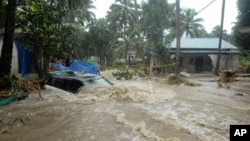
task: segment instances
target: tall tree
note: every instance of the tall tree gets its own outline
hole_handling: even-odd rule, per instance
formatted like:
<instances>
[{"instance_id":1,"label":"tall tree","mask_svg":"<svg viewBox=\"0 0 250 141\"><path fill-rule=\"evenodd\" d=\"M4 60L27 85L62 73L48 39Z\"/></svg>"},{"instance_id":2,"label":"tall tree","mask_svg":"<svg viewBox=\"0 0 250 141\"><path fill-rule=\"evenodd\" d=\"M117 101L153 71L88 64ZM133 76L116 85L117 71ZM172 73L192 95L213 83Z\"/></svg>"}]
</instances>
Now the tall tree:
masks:
<instances>
[{"instance_id":1,"label":"tall tree","mask_svg":"<svg viewBox=\"0 0 250 141\"><path fill-rule=\"evenodd\" d=\"M170 30L173 30L175 28L170 29L170 24L174 25L173 21L175 21L176 20L172 18L173 14L172 11L173 6L168 4L166 0L148 0L148 2L143 2L142 5L142 30L145 40L146 44L144 45L145 47L145 52L152 50L156 51L156 52L160 59L165 64L167 60L165 44L166 44L166 41L171 41L165 39L166 35L166 31L170 31L172 33Z\"/></svg>"},{"instance_id":2,"label":"tall tree","mask_svg":"<svg viewBox=\"0 0 250 141\"><path fill-rule=\"evenodd\" d=\"M88 10L95 7L91 4L93 3L92 0L66 0L66 2L62 1L61 3L63 3L68 7L68 11L66 15L66 21L70 23L77 23L84 24L85 21L90 21L95 17L93 13L94 12L92 12Z\"/></svg>"},{"instance_id":3,"label":"tall tree","mask_svg":"<svg viewBox=\"0 0 250 141\"><path fill-rule=\"evenodd\" d=\"M176 0L176 54L175 58L176 56L175 60L176 58L175 63L176 63L175 66L176 64L175 69L175 73L178 74L180 73L180 45L181 47L180 38L181 38L180 35L180 1L178 0Z\"/></svg>"},{"instance_id":4,"label":"tall tree","mask_svg":"<svg viewBox=\"0 0 250 141\"><path fill-rule=\"evenodd\" d=\"M250 33L241 33L240 34L239 29L246 27L250 27L250 8L250 1L248 0L238 0L237 2L238 10L239 14L238 12L237 21L235 27L233 29L233 39L235 44L241 49L245 56L250 54L250 45L249 47L250 41Z\"/></svg>"},{"instance_id":5,"label":"tall tree","mask_svg":"<svg viewBox=\"0 0 250 141\"><path fill-rule=\"evenodd\" d=\"M91 43L92 48L94 48L94 52L96 56L99 56L100 60L100 64L102 65L106 65L107 62L105 61L108 59L110 59L110 48L109 44L111 40L113 37L113 32L110 30L108 25L106 19L101 19L97 20L90 25L89 32Z\"/></svg>"},{"instance_id":6,"label":"tall tree","mask_svg":"<svg viewBox=\"0 0 250 141\"><path fill-rule=\"evenodd\" d=\"M220 36L221 26L218 25L214 27L211 32L210 37L217 38L221 37ZM222 39L229 42L233 42L231 40L231 35L227 34L227 30L223 30L222 35Z\"/></svg>"},{"instance_id":7,"label":"tall tree","mask_svg":"<svg viewBox=\"0 0 250 141\"><path fill-rule=\"evenodd\" d=\"M4 36L2 48L0 62L1 69L0 70L0 77L4 75L5 74L10 74L11 72L12 57L13 47L13 43L15 28L16 13L17 5L17 0L8 0L7 16L6 16L4 32Z\"/></svg>"},{"instance_id":8,"label":"tall tree","mask_svg":"<svg viewBox=\"0 0 250 141\"><path fill-rule=\"evenodd\" d=\"M203 20L202 18L195 18L195 17L197 14L194 9L184 9L181 14L181 36L190 37L191 37L191 38L200 36L199 34L202 29L204 29L203 25L200 23L204 21Z\"/></svg>"},{"instance_id":9,"label":"tall tree","mask_svg":"<svg viewBox=\"0 0 250 141\"><path fill-rule=\"evenodd\" d=\"M221 27L222 26L218 25L214 27L211 32L211 37L215 37L219 38L220 36ZM223 34L227 34L227 30L223 30Z\"/></svg>"},{"instance_id":10,"label":"tall tree","mask_svg":"<svg viewBox=\"0 0 250 141\"><path fill-rule=\"evenodd\" d=\"M0 24L0 29L4 27L5 25L6 12L7 6L7 1L5 0L0 0L0 19L1 17Z\"/></svg>"},{"instance_id":11,"label":"tall tree","mask_svg":"<svg viewBox=\"0 0 250 141\"><path fill-rule=\"evenodd\" d=\"M118 25L120 25L119 26L121 30L120 30L123 34L123 38L125 42L124 48L125 52L125 60L126 64L128 63L127 60L128 43L128 36L126 32L126 30L128 30L129 25L133 24L133 22L135 18L134 6L131 0L116 0L115 3L110 6L110 13L109 11L107 17L109 22L110 20L115 26Z\"/></svg>"},{"instance_id":12,"label":"tall tree","mask_svg":"<svg viewBox=\"0 0 250 141\"><path fill-rule=\"evenodd\" d=\"M142 62L145 68L146 64L144 57L144 50L142 42L141 31L141 25L140 16L141 18L139 11L138 12L138 7L137 0L134 0L135 10L135 21L136 19L135 23L136 33L138 40L138 48L140 55L142 59Z\"/></svg>"}]
</instances>

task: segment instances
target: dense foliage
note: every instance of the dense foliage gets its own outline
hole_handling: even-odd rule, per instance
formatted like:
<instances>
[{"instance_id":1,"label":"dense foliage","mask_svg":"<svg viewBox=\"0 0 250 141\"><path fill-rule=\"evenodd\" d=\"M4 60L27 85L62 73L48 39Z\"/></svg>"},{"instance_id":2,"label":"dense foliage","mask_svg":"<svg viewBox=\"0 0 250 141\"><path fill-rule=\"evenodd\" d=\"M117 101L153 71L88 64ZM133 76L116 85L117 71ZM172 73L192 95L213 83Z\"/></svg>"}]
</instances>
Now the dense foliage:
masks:
<instances>
[{"instance_id":1,"label":"dense foliage","mask_svg":"<svg viewBox=\"0 0 250 141\"><path fill-rule=\"evenodd\" d=\"M250 27L250 1L248 0L238 0L237 4L238 6L238 12L239 12L237 17L237 21L235 27L233 29L233 35L235 44L241 49L245 57L246 56L250 53L250 33L240 33L239 30L240 29L247 27Z\"/></svg>"},{"instance_id":2,"label":"dense foliage","mask_svg":"<svg viewBox=\"0 0 250 141\"><path fill-rule=\"evenodd\" d=\"M45 63L48 63L49 58L54 54L60 59L64 60L67 54L71 54L78 59L87 59L93 56L99 58L98 63L102 65L112 65L114 61L123 59L125 63L128 59L128 51L135 50L137 58L146 58L150 51L154 51L158 56L160 60L164 60L160 63L168 64L168 56L165 48L175 37L176 30L175 25L175 4L171 4L164 0L152 0L144 1L140 4L137 4L137 0L117 0L111 5L106 17L102 19L96 19L94 14L90 11L93 7L93 0L18 0L15 25L15 29L21 29L22 33L18 38L28 45L34 52L37 57L43 58ZM181 31L182 37L216 37L220 27L215 27L213 31L209 36L202 25L202 19L196 17L197 13L192 9L181 9ZM246 11L249 1L243 0L238 2L243 14L239 15L236 28L248 25L247 20L244 22L240 21L248 16ZM8 20L6 16L6 12L8 4L8 0L0 0L0 18ZM242 34L237 32L242 38L236 38L241 48L247 49L248 34L240 35ZM0 28L4 27L4 20L0 20ZM40 70L44 69L42 64L40 64Z\"/></svg>"}]
</instances>

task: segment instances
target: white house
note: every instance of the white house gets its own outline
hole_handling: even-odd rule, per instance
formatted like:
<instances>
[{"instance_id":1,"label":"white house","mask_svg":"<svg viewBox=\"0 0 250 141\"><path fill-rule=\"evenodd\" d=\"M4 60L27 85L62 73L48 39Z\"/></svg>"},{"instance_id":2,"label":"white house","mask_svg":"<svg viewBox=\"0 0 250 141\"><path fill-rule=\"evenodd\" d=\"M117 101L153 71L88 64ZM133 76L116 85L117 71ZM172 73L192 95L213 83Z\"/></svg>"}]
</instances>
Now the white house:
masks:
<instances>
[{"instance_id":1,"label":"white house","mask_svg":"<svg viewBox=\"0 0 250 141\"><path fill-rule=\"evenodd\" d=\"M183 69L188 72L192 73L197 72L195 73L207 71L210 72L214 72L215 66L216 66L218 50L219 42L219 38L182 38L180 41L180 64ZM230 69L234 70L238 69L239 59L239 51L236 47L229 43L223 40L222 39L221 47L221 51L220 68L218 69ZM169 54L174 56L176 53L176 38L171 44L170 46L166 46L166 48L169 53Z\"/></svg>"}]
</instances>

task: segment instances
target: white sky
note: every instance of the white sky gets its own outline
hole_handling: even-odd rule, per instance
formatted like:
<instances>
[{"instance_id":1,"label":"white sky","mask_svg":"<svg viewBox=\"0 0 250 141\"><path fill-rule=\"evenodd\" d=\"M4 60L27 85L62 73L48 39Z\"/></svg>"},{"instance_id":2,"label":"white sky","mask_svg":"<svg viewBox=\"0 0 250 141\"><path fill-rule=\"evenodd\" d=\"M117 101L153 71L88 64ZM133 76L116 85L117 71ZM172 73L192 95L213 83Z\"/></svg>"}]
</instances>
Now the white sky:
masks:
<instances>
[{"instance_id":1,"label":"white sky","mask_svg":"<svg viewBox=\"0 0 250 141\"><path fill-rule=\"evenodd\" d=\"M222 3L223 0L215 0L212 4L196 16L198 17L196 18L203 18L204 20L203 24L207 32L210 33L215 26L220 25L221 21ZM227 30L228 33L231 33L231 29L234 25L233 22L236 22L236 16L238 15L236 1L238 0L225 0L225 9L224 20L223 29ZM110 5L116 1L114 0L95 0L93 5L97 8L90 11L92 11L96 14L96 18L101 18L105 17L107 13L106 13L109 9ZM199 11L208 5L209 3L213 1L214 0L180 0L180 4L181 8L192 8L196 10L197 13ZM169 4L175 2L175 0L168 0ZM139 3L142 0L138 0Z\"/></svg>"}]
</instances>

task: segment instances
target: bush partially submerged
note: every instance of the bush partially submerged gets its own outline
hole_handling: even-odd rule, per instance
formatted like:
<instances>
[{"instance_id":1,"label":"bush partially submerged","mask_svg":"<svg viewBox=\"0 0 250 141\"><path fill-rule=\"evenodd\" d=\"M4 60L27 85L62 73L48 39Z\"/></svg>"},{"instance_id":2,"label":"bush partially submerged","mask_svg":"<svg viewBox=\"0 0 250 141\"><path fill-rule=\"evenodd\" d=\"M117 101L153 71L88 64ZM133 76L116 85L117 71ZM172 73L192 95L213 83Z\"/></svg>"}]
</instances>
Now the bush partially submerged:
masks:
<instances>
[{"instance_id":1,"label":"bush partially submerged","mask_svg":"<svg viewBox=\"0 0 250 141\"><path fill-rule=\"evenodd\" d=\"M39 93L39 97L42 99L40 91L41 89L41 83L37 81L33 81L29 80L20 79L14 75L9 75L11 76L6 76L2 78L0 78L0 99L3 99L10 96L14 96L18 94L18 92L23 91L24 93L24 97L31 93L33 91L38 91Z\"/></svg>"},{"instance_id":2,"label":"bush partially submerged","mask_svg":"<svg viewBox=\"0 0 250 141\"><path fill-rule=\"evenodd\" d=\"M184 84L190 86L200 86L200 84L191 82L189 80L185 79L182 77L178 75L172 75L168 77L167 80L167 84L172 85L179 85Z\"/></svg>"},{"instance_id":3,"label":"bush partially submerged","mask_svg":"<svg viewBox=\"0 0 250 141\"><path fill-rule=\"evenodd\" d=\"M127 70L119 70L121 71L113 72L112 71L112 75L115 77L116 77L117 80L121 80L123 77L126 81L127 80L133 79L132 78L134 74L130 72Z\"/></svg>"},{"instance_id":4,"label":"bush partially submerged","mask_svg":"<svg viewBox=\"0 0 250 141\"><path fill-rule=\"evenodd\" d=\"M179 85L185 83L187 80L184 79L178 75L172 75L168 77L167 82L169 85Z\"/></svg>"}]
</instances>

